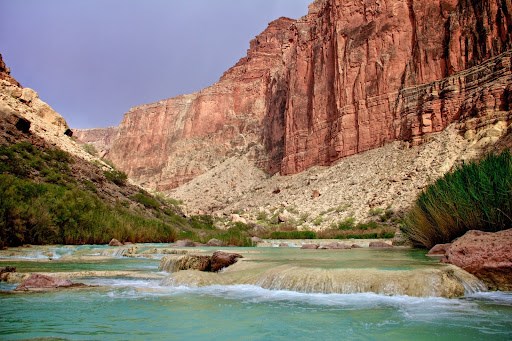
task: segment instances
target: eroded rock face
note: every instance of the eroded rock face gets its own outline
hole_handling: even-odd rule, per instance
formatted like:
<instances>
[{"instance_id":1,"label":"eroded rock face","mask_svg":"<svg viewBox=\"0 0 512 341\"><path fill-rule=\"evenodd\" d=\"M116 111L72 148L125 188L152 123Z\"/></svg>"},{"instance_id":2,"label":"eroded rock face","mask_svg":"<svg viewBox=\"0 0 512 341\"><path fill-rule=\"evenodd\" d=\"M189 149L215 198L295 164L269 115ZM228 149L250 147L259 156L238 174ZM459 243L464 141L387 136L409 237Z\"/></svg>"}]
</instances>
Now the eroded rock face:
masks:
<instances>
[{"instance_id":1,"label":"eroded rock face","mask_svg":"<svg viewBox=\"0 0 512 341\"><path fill-rule=\"evenodd\" d=\"M3 60L1 53L0 56L0 80L5 80L11 84L18 87L21 87L20 83L16 80L10 75L10 70L6 65Z\"/></svg>"},{"instance_id":2,"label":"eroded rock face","mask_svg":"<svg viewBox=\"0 0 512 341\"><path fill-rule=\"evenodd\" d=\"M167 190L180 185L216 166L232 154L246 154L252 162L270 173L294 174L316 165L329 165L343 157L378 147L395 140L411 141L413 145L422 143L429 134L441 131L453 122L460 122L461 133L475 134L479 127L498 121L511 122L509 100L512 80L511 65L511 27L512 6L509 0L386 0L362 2L358 0L317 0L310 6L308 15L296 21L282 18L270 23L268 28L251 42L247 55L223 75L219 82L199 92L133 108L126 114L106 155L133 179L144 186L159 190ZM88 138L85 131L81 138Z\"/></svg>"},{"instance_id":3,"label":"eroded rock face","mask_svg":"<svg viewBox=\"0 0 512 341\"><path fill-rule=\"evenodd\" d=\"M484 282L490 289L508 291L512 290L512 229L507 230L494 233L478 231L469 231L463 236L454 241L448 249L442 262L450 263L459 267L474 275Z\"/></svg>"}]
</instances>

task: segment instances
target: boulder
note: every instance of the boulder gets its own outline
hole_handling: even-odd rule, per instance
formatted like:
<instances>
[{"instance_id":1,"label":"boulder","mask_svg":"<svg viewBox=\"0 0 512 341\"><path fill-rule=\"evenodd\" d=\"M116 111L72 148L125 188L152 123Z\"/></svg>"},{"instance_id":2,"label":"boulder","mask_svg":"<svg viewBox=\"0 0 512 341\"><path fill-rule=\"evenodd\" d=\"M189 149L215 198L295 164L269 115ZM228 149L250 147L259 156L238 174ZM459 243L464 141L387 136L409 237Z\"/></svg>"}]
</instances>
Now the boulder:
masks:
<instances>
[{"instance_id":1,"label":"boulder","mask_svg":"<svg viewBox=\"0 0 512 341\"><path fill-rule=\"evenodd\" d=\"M461 237L454 241L448 249L442 261L446 263L450 263L459 267L474 275L481 280L492 290L512 291L512 229L496 232L497 233L477 231L473 230L468 232Z\"/></svg>"},{"instance_id":2,"label":"boulder","mask_svg":"<svg viewBox=\"0 0 512 341\"><path fill-rule=\"evenodd\" d=\"M123 246L123 243L122 243L118 240L114 238L112 238L109 243L108 245L111 246Z\"/></svg>"},{"instance_id":3,"label":"boulder","mask_svg":"<svg viewBox=\"0 0 512 341\"><path fill-rule=\"evenodd\" d=\"M223 242L217 239L213 238L211 239L207 242L207 246L214 246L216 247L223 246Z\"/></svg>"},{"instance_id":4,"label":"boulder","mask_svg":"<svg viewBox=\"0 0 512 341\"><path fill-rule=\"evenodd\" d=\"M448 243L444 244L437 244L433 247L431 248L427 254L427 256L434 256L432 257L440 256L444 256L451 245L451 243Z\"/></svg>"},{"instance_id":5,"label":"boulder","mask_svg":"<svg viewBox=\"0 0 512 341\"><path fill-rule=\"evenodd\" d=\"M175 242L175 246L180 247L195 247L195 243L189 240L179 240Z\"/></svg>"},{"instance_id":6,"label":"boulder","mask_svg":"<svg viewBox=\"0 0 512 341\"><path fill-rule=\"evenodd\" d=\"M182 270L189 270L210 271L210 256L196 255L190 255L186 254L188 255L183 255L173 259L172 263L168 271L172 272L176 272Z\"/></svg>"},{"instance_id":7,"label":"boulder","mask_svg":"<svg viewBox=\"0 0 512 341\"><path fill-rule=\"evenodd\" d=\"M301 249L318 249L319 247L319 245L317 244L303 244L301 247Z\"/></svg>"},{"instance_id":8,"label":"boulder","mask_svg":"<svg viewBox=\"0 0 512 341\"><path fill-rule=\"evenodd\" d=\"M28 278L23 281L19 286L15 288L15 291L22 291L37 290L46 289L65 288L75 286L77 285L68 280L62 279L40 274L31 274Z\"/></svg>"},{"instance_id":9,"label":"boulder","mask_svg":"<svg viewBox=\"0 0 512 341\"><path fill-rule=\"evenodd\" d=\"M247 224L247 223L246 219L237 214L232 214L231 217L231 221L234 223L240 223Z\"/></svg>"},{"instance_id":10,"label":"boulder","mask_svg":"<svg viewBox=\"0 0 512 341\"><path fill-rule=\"evenodd\" d=\"M374 242L370 242L369 245L370 248L392 248L394 247L390 244L380 241L376 241Z\"/></svg>"},{"instance_id":11,"label":"boulder","mask_svg":"<svg viewBox=\"0 0 512 341\"><path fill-rule=\"evenodd\" d=\"M330 242L332 243L325 244L319 247L319 249L350 249L352 248L348 245L338 242Z\"/></svg>"},{"instance_id":12,"label":"boulder","mask_svg":"<svg viewBox=\"0 0 512 341\"><path fill-rule=\"evenodd\" d=\"M352 250L354 248L362 248L360 245L356 244L352 244L351 246Z\"/></svg>"},{"instance_id":13,"label":"boulder","mask_svg":"<svg viewBox=\"0 0 512 341\"><path fill-rule=\"evenodd\" d=\"M254 236L255 237L251 237L251 239L252 243L256 244L264 241L262 240L264 239L262 239L258 237Z\"/></svg>"},{"instance_id":14,"label":"boulder","mask_svg":"<svg viewBox=\"0 0 512 341\"><path fill-rule=\"evenodd\" d=\"M284 212L279 213L278 217L278 221L281 223L290 221L293 218L291 213L286 210L286 209L282 211Z\"/></svg>"},{"instance_id":15,"label":"boulder","mask_svg":"<svg viewBox=\"0 0 512 341\"><path fill-rule=\"evenodd\" d=\"M7 267L0 268L0 281L7 281L8 274L16 272L16 268L11 266L5 266Z\"/></svg>"},{"instance_id":16,"label":"boulder","mask_svg":"<svg viewBox=\"0 0 512 341\"><path fill-rule=\"evenodd\" d=\"M224 268L229 266L237 262L238 258L243 258L240 254L232 253L228 253L221 251L217 251L211 256L210 267L210 271L215 272L219 271Z\"/></svg>"}]
</instances>

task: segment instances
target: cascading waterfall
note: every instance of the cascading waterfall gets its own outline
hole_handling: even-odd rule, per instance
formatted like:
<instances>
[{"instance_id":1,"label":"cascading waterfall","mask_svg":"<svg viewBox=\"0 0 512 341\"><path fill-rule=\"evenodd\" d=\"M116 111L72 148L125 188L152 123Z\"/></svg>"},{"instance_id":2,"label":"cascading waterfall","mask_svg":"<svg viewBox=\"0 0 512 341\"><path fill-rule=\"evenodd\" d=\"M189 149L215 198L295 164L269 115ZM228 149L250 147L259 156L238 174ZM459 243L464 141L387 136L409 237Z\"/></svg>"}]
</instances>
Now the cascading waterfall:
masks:
<instances>
[{"instance_id":1,"label":"cascading waterfall","mask_svg":"<svg viewBox=\"0 0 512 341\"><path fill-rule=\"evenodd\" d=\"M346 294L365 293L373 293L385 295L404 295L420 297L459 297L486 290L485 285L474 276L459 268L451 265L434 263L423 264L404 268L392 268L366 267L356 268L331 266L326 268L291 264L283 264L268 262L255 262L248 259L242 260L219 273L207 273L194 270L177 271L177 264L181 262L181 257L169 256L161 260L160 270L170 272L169 278L163 281L162 285L179 286L238 285L243 284L253 285L272 290L286 290L304 293Z\"/></svg>"}]
</instances>

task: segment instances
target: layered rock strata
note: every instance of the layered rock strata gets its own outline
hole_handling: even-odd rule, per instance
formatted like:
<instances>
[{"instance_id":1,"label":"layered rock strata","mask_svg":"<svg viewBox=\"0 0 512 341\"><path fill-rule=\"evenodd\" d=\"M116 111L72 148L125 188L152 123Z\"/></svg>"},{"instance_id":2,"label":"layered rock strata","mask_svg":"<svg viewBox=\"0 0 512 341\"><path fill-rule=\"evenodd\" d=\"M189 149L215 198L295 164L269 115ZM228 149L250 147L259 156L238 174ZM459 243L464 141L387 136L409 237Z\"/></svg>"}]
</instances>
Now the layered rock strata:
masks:
<instances>
[{"instance_id":1,"label":"layered rock strata","mask_svg":"<svg viewBox=\"0 0 512 341\"><path fill-rule=\"evenodd\" d=\"M294 174L316 165L329 165L343 157L378 147L397 139L420 145L432 133L441 131L454 122L464 122L458 126L463 134L478 134L478 128L499 121L509 123L511 119L510 104L512 86L511 55L512 3L508 0L317 0L310 6L308 15L298 20L281 18L269 24L268 28L251 42L247 55L221 77L218 83L195 94L181 96L134 108L127 113L108 149L107 157L138 183L157 190L168 190L180 185L218 165L231 156L245 153L250 161L269 173ZM90 142L94 140L86 131L78 135Z\"/></svg>"}]
</instances>

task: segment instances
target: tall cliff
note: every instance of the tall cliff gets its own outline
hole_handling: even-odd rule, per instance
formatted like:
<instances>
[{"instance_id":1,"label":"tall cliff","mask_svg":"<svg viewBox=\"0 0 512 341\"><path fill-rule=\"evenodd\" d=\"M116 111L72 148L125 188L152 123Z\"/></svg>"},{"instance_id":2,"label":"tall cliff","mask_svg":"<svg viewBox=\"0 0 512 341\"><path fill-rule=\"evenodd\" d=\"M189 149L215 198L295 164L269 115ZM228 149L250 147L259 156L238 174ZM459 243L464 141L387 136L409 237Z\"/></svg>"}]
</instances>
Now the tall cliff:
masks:
<instances>
[{"instance_id":1,"label":"tall cliff","mask_svg":"<svg viewBox=\"0 0 512 341\"><path fill-rule=\"evenodd\" d=\"M420 145L430 133L441 131L457 120L462 134L475 134L478 127L490 122L511 120L510 103L512 87L511 59L512 5L511 0L317 0L310 6L308 15L298 20L281 18L269 24L268 28L251 42L247 55L221 77L219 82L199 92L133 108L126 114L109 148L107 157L139 183L158 190L167 190L180 185L219 164L233 154L246 154L251 162L270 173L294 174L315 165L329 165L343 157L378 147L397 139ZM80 134L87 140L87 131Z\"/></svg>"}]
</instances>

